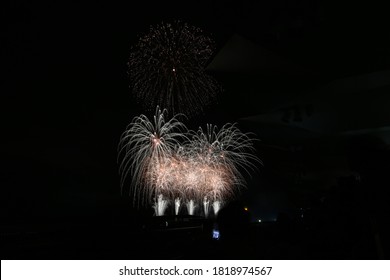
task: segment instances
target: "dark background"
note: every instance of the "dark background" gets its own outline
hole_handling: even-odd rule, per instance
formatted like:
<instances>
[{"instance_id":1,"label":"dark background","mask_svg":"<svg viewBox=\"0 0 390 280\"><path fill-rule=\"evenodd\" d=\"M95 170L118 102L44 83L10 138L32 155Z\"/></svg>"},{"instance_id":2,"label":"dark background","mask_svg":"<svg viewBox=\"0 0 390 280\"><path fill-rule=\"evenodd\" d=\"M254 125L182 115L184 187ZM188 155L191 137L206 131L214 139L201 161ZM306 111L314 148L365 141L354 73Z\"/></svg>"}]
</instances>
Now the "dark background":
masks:
<instances>
[{"instance_id":1,"label":"dark background","mask_svg":"<svg viewBox=\"0 0 390 280\"><path fill-rule=\"evenodd\" d=\"M244 206L249 208L250 233L256 249L249 254L236 248L250 248L240 241L241 233L231 234L226 244L238 244L230 254L187 254L179 250L168 254L159 240L159 258L221 257L240 258L389 258L387 222L389 189L390 97L390 47L389 18L384 7L373 3L298 0L294 1L264 1L145 1L116 4L101 1L38 3L19 1L5 1L1 10L5 22L1 34L1 59L4 70L2 77L2 137L1 213L3 258L154 258L136 248L156 243L132 236L145 217L153 214L147 209L140 211L132 208L127 196L121 196L116 159L116 150L120 135L132 118L143 111L132 98L127 75L127 61L131 47L150 25L170 20L179 19L201 28L216 41L216 52L207 69L224 88L217 102L205 114L190 122L193 127L207 123L237 122L242 130L255 132L261 141L256 144L258 155L265 162L248 180L248 187L241 199L221 214L221 223L227 232L233 232L230 223L240 222L239 214ZM268 231L252 223L260 219L267 223ZM229 245L217 245L221 253Z\"/></svg>"}]
</instances>

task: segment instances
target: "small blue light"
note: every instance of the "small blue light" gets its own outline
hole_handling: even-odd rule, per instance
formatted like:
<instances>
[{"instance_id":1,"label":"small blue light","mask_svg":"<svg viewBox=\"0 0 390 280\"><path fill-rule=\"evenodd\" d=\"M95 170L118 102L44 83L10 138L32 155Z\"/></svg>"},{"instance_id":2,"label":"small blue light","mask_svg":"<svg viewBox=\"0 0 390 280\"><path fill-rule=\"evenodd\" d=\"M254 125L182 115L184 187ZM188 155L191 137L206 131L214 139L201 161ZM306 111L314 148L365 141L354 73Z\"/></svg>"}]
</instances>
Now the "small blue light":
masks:
<instances>
[{"instance_id":1,"label":"small blue light","mask_svg":"<svg viewBox=\"0 0 390 280\"><path fill-rule=\"evenodd\" d=\"M213 234L212 238L215 239L217 239L218 240L220 236L220 234L218 230L213 230Z\"/></svg>"}]
</instances>

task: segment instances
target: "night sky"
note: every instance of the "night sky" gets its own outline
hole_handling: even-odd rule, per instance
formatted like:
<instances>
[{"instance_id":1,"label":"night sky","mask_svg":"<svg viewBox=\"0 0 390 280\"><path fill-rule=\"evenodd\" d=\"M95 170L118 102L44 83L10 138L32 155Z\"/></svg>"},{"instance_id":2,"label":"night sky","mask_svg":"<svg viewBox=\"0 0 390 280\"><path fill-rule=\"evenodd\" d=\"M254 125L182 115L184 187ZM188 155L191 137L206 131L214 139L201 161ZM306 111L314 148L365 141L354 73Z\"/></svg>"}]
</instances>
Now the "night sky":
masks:
<instances>
[{"instance_id":1,"label":"night sky","mask_svg":"<svg viewBox=\"0 0 390 280\"><path fill-rule=\"evenodd\" d=\"M219 98L204 114L188 122L192 129L210 122L220 125L226 122L237 122L242 130L254 132L260 140L256 145L259 157L265 162L248 179L248 186L239 203L250 208L252 220L262 219L272 221L285 214L292 219L301 215L300 209L311 209L326 199L333 201L330 205L349 205L353 217L375 221L380 236L385 236L384 223L390 184L387 175L390 170L390 45L389 18L384 7L361 3L342 4L338 1L281 0L273 1L246 1L144 1L115 4L104 1L61 1L54 3L37 3L25 1L6 1L1 10L6 21L1 33L2 64L5 71L2 76L2 142L1 148L2 174L1 216L3 228L8 232L22 231L34 224L43 225L81 223L85 221L120 221L136 218L138 212L131 207L128 197L120 195L117 156L117 145L122 132L133 117L144 112L132 97L127 74L127 63L131 47L153 24L178 19L201 28L216 41L216 53L207 68L224 89Z\"/></svg>"}]
</instances>

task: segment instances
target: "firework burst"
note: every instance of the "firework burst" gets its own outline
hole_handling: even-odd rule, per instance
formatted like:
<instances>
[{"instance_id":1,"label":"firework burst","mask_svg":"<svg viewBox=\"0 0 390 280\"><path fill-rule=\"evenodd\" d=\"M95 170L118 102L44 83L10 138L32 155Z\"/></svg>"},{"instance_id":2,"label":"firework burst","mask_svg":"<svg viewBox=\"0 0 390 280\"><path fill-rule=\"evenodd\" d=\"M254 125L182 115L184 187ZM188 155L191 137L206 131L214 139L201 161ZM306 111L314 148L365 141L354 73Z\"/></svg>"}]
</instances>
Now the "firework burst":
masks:
<instances>
[{"instance_id":1,"label":"firework burst","mask_svg":"<svg viewBox=\"0 0 390 280\"><path fill-rule=\"evenodd\" d=\"M161 192L168 188L167 181L164 177L169 175L166 166L170 165L174 151L182 139L186 135L181 132L186 130L185 125L175 117L166 121L167 110L160 110L158 106L152 122L144 115L134 118L122 135L118 148L118 161L120 162L119 169L121 176L120 181L122 189L126 179L130 174L132 177L131 184L133 191L134 199L142 197L141 201L146 202L156 193L156 189L160 188ZM142 185L142 190L138 187Z\"/></svg>"},{"instance_id":2,"label":"firework burst","mask_svg":"<svg viewBox=\"0 0 390 280\"><path fill-rule=\"evenodd\" d=\"M205 197L209 197L214 200L224 200L234 196L239 187L246 185L242 175L242 171L249 173L249 169L255 169L255 162L262 163L254 154L253 140L250 134L241 132L236 126L236 124L227 123L220 129L216 126L208 124L205 131L200 127L197 132L192 132L192 137L186 149L190 154L190 158L193 158L200 166L202 176L198 176L204 179L203 187L204 189L203 193Z\"/></svg>"},{"instance_id":3,"label":"firework burst","mask_svg":"<svg viewBox=\"0 0 390 280\"><path fill-rule=\"evenodd\" d=\"M214 44L212 40L203 34L202 30L179 21L171 23L162 23L153 27L151 26L148 34L141 37L138 42L132 49L128 64L129 68L128 72L133 93L140 104L144 105L145 109L149 111L159 105L165 108L169 108L175 113L184 113L188 116L192 116L202 112L216 97L216 94L220 91L220 87L216 81L210 76L205 73L206 64L209 60L214 50Z\"/></svg>"},{"instance_id":4,"label":"firework burst","mask_svg":"<svg viewBox=\"0 0 390 280\"><path fill-rule=\"evenodd\" d=\"M196 208L203 208L204 215L208 216L211 204L216 215L222 204L236 195L245 183L242 172L249 172L249 169L254 168L256 162L261 162L254 154L253 141L249 134L243 133L233 124L226 124L220 129L212 125L207 125L205 131L201 128L196 131L187 131L186 126L175 117L166 120L167 111L157 108L152 122L144 115L134 118L121 137L118 150L118 157L120 164L121 184L122 189L127 177L131 174L131 188L130 192L140 204L149 204L154 202L155 215L162 215L169 204L174 206L177 215L181 204L185 203L187 207L187 212L192 215Z\"/></svg>"}]
</instances>

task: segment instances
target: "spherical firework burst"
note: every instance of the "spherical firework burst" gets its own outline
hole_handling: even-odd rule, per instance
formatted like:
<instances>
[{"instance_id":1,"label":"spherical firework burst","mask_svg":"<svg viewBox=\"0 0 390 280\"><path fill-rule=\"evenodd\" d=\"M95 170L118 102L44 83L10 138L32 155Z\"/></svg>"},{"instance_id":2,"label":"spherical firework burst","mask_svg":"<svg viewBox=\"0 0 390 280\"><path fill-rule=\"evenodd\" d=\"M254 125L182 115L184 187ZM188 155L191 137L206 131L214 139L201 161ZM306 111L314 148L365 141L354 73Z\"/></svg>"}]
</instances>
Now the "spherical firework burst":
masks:
<instances>
[{"instance_id":1,"label":"spherical firework burst","mask_svg":"<svg viewBox=\"0 0 390 280\"><path fill-rule=\"evenodd\" d=\"M215 79L205 73L205 67L213 52L214 44L212 40L203 34L202 30L179 21L171 23L162 23L154 27L150 27L149 33L141 37L138 42L132 49L128 65L131 88L138 101L148 110L152 109L159 105L164 108L168 108L175 113L184 113L189 116L192 116L202 112L215 98L220 88Z\"/></svg>"}]
</instances>

